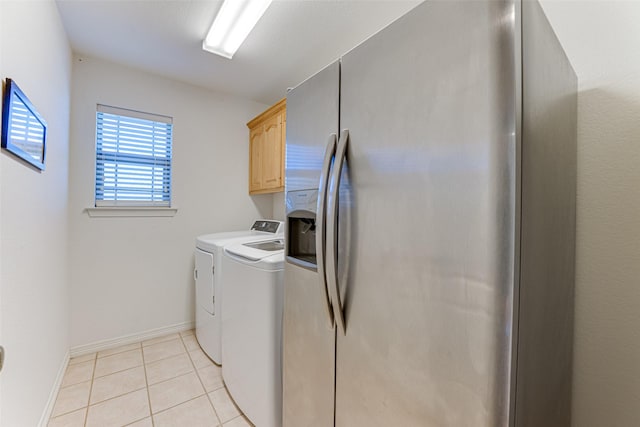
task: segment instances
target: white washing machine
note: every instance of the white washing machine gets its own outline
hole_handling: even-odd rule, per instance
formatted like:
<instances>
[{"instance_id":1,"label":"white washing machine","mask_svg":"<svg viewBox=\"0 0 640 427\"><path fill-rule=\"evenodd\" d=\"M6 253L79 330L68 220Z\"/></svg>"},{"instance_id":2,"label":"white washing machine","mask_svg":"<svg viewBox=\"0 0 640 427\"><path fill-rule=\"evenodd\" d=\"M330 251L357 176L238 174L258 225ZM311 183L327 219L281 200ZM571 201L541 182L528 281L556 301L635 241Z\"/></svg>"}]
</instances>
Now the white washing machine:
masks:
<instances>
[{"instance_id":1,"label":"white washing machine","mask_svg":"<svg viewBox=\"0 0 640 427\"><path fill-rule=\"evenodd\" d=\"M229 245L224 249L223 267L225 271L225 283L223 294L225 307L222 316L223 327L222 336L222 375L226 386L236 403L253 424L259 427L280 427L282 423L282 364L281 360L283 296L284 292L284 239Z\"/></svg>"},{"instance_id":2,"label":"white washing machine","mask_svg":"<svg viewBox=\"0 0 640 427\"><path fill-rule=\"evenodd\" d=\"M222 264L223 250L226 245L243 242L265 240L284 235L284 222L271 220L259 220L254 222L250 230L218 233L203 235L196 238L194 279L195 279L196 309L196 337L201 347L214 362L221 364L221 330L222 324L221 320L222 302L223 270Z\"/></svg>"}]
</instances>

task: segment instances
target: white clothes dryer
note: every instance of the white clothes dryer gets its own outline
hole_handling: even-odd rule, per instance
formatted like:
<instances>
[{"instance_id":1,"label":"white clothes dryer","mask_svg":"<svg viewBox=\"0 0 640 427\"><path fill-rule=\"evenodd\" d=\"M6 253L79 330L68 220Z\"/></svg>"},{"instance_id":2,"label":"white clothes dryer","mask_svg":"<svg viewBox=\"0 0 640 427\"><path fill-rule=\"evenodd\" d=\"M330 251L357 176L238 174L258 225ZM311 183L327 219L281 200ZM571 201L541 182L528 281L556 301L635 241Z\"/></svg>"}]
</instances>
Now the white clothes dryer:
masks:
<instances>
[{"instance_id":1,"label":"white clothes dryer","mask_svg":"<svg viewBox=\"0 0 640 427\"><path fill-rule=\"evenodd\" d=\"M254 223L250 230L217 233L202 235L196 238L194 280L195 280L196 320L195 335L202 349L217 364L222 364L221 349L221 332L222 324L221 320L222 304L223 269L222 264L223 250L226 245L243 242L265 240L284 235L284 225L282 221L268 220L259 220Z\"/></svg>"},{"instance_id":2,"label":"white clothes dryer","mask_svg":"<svg viewBox=\"0 0 640 427\"><path fill-rule=\"evenodd\" d=\"M225 273L225 283L223 294L225 307L222 314L222 355L224 362L222 366L222 375L226 386L235 402L254 425L261 427L280 427L282 423L282 383L281 340L284 287L284 239L230 245L226 247L223 262Z\"/></svg>"}]
</instances>

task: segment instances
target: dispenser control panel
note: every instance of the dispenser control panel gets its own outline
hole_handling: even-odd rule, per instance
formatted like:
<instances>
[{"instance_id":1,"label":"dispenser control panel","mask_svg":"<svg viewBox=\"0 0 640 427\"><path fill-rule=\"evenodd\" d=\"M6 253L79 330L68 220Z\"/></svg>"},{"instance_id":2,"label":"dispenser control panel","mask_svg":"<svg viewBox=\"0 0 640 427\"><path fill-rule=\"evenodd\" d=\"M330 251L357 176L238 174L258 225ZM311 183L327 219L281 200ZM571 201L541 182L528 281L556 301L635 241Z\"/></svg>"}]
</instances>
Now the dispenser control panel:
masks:
<instances>
[{"instance_id":1,"label":"dispenser control panel","mask_svg":"<svg viewBox=\"0 0 640 427\"><path fill-rule=\"evenodd\" d=\"M318 189L308 189L306 190L289 191L286 196L286 208L287 212L298 211L304 211L315 212L317 203L318 193Z\"/></svg>"}]
</instances>

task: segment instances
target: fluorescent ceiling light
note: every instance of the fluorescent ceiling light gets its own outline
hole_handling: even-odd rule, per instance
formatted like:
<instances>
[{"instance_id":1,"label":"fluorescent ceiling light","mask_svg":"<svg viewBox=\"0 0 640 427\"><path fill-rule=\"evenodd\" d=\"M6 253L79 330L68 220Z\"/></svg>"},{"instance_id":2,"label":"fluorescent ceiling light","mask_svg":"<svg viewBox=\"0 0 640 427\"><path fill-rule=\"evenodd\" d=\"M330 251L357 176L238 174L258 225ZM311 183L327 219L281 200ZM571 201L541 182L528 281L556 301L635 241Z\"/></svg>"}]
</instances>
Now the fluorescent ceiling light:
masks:
<instances>
[{"instance_id":1,"label":"fluorescent ceiling light","mask_svg":"<svg viewBox=\"0 0 640 427\"><path fill-rule=\"evenodd\" d=\"M225 0L205 38L202 45L203 49L212 53L231 59L234 54L246 38L273 0Z\"/></svg>"}]
</instances>

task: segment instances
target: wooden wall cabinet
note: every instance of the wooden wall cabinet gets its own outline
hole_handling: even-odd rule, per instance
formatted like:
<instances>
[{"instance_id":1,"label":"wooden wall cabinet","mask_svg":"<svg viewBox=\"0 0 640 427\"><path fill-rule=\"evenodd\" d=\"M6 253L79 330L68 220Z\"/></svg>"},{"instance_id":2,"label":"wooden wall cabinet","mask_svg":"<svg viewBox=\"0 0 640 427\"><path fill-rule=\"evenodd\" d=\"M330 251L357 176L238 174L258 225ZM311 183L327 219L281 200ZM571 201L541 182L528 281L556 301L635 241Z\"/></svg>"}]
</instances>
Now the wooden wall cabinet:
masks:
<instances>
[{"instance_id":1,"label":"wooden wall cabinet","mask_svg":"<svg viewBox=\"0 0 640 427\"><path fill-rule=\"evenodd\" d=\"M286 116L286 99L283 99L247 123L250 132L249 137L249 195L279 192L284 190L284 167Z\"/></svg>"}]
</instances>

